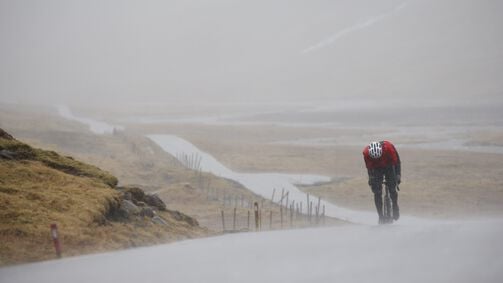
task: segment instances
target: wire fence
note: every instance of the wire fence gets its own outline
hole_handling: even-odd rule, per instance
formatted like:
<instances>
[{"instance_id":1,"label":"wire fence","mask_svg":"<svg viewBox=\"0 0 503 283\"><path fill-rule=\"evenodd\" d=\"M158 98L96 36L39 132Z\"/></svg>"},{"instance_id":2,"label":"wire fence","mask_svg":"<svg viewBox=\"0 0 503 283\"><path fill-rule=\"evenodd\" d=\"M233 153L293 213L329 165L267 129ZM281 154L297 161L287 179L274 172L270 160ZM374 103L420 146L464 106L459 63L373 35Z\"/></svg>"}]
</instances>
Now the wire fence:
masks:
<instances>
[{"instance_id":1,"label":"wire fence","mask_svg":"<svg viewBox=\"0 0 503 283\"><path fill-rule=\"evenodd\" d=\"M215 202L219 204L220 210L216 217L212 219L203 219L204 225L214 231L221 231L225 233L232 233L246 231L275 230L280 229L318 226L327 224L327 218L325 214L325 206L320 204L321 198L313 198L307 193L305 202L298 202L289 199L289 192L282 189L280 194L279 190L274 189L270 200L255 195L238 192L230 192L216 188L211 186L211 178L205 178L201 166L202 158L198 153L194 154L178 153L176 159L185 167L193 171L196 176L197 187L203 190L206 195L207 202Z\"/></svg>"},{"instance_id":2,"label":"wire fence","mask_svg":"<svg viewBox=\"0 0 503 283\"><path fill-rule=\"evenodd\" d=\"M274 193L271 200L260 199L260 200L247 199L242 196L224 196L222 202L221 210L216 219L208 223L214 231L221 231L225 233L233 233L237 232L286 229L316 226L322 226L327 224L327 218L325 212L325 206L321 204L321 198L318 197L314 202L308 194L306 200L308 204L301 202L289 201L289 193L282 190L279 200L274 201Z\"/></svg>"}]
</instances>

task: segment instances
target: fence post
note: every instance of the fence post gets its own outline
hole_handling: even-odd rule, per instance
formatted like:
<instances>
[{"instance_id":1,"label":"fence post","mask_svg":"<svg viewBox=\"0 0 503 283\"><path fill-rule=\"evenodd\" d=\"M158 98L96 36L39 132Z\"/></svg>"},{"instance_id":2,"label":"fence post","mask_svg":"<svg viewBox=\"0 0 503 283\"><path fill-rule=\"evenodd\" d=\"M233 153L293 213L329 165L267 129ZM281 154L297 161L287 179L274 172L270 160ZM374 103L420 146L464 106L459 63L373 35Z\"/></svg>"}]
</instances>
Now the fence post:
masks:
<instances>
[{"instance_id":1,"label":"fence post","mask_svg":"<svg viewBox=\"0 0 503 283\"><path fill-rule=\"evenodd\" d=\"M320 208L321 197L318 198L318 203L316 209L316 224L319 224L320 213L321 207Z\"/></svg>"},{"instance_id":2,"label":"fence post","mask_svg":"<svg viewBox=\"0 0 503 283\"><path fill-rule=\"evenodd\" d=\"M55 249L56 255L59 258L61 258L61 245L59 239L57 224L54 223L50 225L51 230L51 234L53 241Z\"/></svg>"},{"instance_id":3,"label":"fence post","mask_svg":"<svg viewBox=\"0 0 503 283\"><path fill-rule=\"evenodd\" d=\"M307 203L306 212L307 218L307 222L311 223L310 222L310 217L311 219L310 210L310 203Z\"/></svg>"},{"instance_id":4,"label":"fence post","mask_svg":"<svg viewBox=\"0 0 503 283\"><path fill-rule=\"evenodd\" d=\"M283 229L283 207L281 204L280 209L280 228Z\"/></svg>"},{"instance_id":5,"label":"fence post","mask_svg":"<svg viewBox=\"0 0 503 283\"><path fill-rule=\"evenodd\" d=\"M313 208L313 202L311 201L309 205L309 220L310 224L312 224Z\"/></svg>"},{"instance_id":6,"label":"fence post","mask_svg":"<svg viewBox=\"0 0 503 283\"><path fill-rule=\"evenodd\" d=\"M224 212L222 209L221 213L221 217L222 221L223 232L225 233L225 223Z\"/></svg>"},{"instance_id":7,"label":"fence post","mask_svg":"<svg viewBox=\"0 0 503 283\"><path fill-rule=\"evenodd\" d=\"M286 198L285 207L287 210L289 205L288 202L288 197L290 196L290 192L286 192Z\"/></svg>"},{"instance_id":8,"label":"fence post","mask_svg":"<svg viewBox=\"0 0 503 283\"><path fill-rule=\"evenodd\" d=\"M247 213L248 213L247 217L248 215L247 220L247 227L249 232L250 228L250 212L248 209Z\"/></svg>"},{"instance_id":9,"label":"fence post","mask_svg":"<svg viewBox=\"0 0 503 283\"><path fill-rule=\"evenodd\" d=\"M257 232L259 229L259 220L258 203L256 202L254 202L254 206L255 222L255 226Z\"/></svg>"},{"instance_id":10,"label":"fence post","mask_svg":"<svg viewBox=\"0 0 503 283\"><path fill-rule=\"evenodd\" d=\"M270 217L269 218L270 222L269 229L272 230L272 215L273 213L271 209L270 213Z\"/></svg>"},{"instance_id":11,"label":"fence post","mask_svg":"<svg viewBox=\"0 0 503 283\"><path fill-rule=\"evenodd\" d=\"M262 209L260 209L259 212L259 230L263 229L262 228L262 220L261 222L262 218ZM261 207L263 207L263 202L262 205Z\"/></svg>"},{"instance_id":12,"label":"fence post","mask_svg":"<svg viewBox=\"0 0 503 283\"><path fill-rule=\"evenodd\" d=\"M294 208L293 210L294 204L292 203L290 207L290 227L293 227L293 218Z\"/></svg>"},{"instance_id":13,"label":"fence post","mask_svg":"<svg viewBox=\"0 0 503 283\"><path fill-rule=\"evenodd\" d=\"M322 216L323 214L322 221L322 222L325 227L325 220L326 222L325 213L325 205L323 205L323 211Z\"/></svg>"},{"instance_id":14,"label":"fence post","mask_svg":"<svg viewBox=\"0 0 503 283\"><path fill-rule=\"evenodd\" d=\"M236 231L236 210L237 210L235 206L233 213L233 231Z\"/></svg>"}]
</instances>

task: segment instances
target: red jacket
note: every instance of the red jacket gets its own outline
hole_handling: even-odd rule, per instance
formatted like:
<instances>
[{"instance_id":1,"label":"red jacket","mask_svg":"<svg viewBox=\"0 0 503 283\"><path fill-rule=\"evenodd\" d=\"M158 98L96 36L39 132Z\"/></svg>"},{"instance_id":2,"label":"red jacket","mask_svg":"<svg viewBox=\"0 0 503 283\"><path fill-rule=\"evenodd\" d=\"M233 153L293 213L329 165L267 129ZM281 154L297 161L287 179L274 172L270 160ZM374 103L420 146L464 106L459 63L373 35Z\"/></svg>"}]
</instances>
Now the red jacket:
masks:
<instances>
[{"instance_id":1,"label":"red jacket","mask_svg":"<svg viewBox=\"0 0 503 283\"><path fill-rule=\"evenodd\" d=\"M377 159L371 158L369 154L369 149L367 145L363 151L364 158L367 169L385 168L389 166L400 166L400 159L397 151L392 143L388 141L381 142L383 152L381 157Z\"/></svg>"}]
</instances>

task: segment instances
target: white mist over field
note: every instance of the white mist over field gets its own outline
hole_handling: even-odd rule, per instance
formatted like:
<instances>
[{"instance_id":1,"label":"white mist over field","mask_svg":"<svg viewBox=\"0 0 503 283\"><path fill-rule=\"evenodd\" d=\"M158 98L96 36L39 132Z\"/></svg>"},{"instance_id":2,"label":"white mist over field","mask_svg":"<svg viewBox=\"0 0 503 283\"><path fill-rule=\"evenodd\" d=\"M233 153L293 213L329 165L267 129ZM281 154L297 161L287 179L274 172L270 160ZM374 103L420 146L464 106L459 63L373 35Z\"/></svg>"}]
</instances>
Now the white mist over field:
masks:
<instances>
[{"instance_id":1,"label":"white mist over field","mask_svg":"<svg viewBox=\"0 0 503 283\"><path fill-rule=\"evenodd\" d=\"M189 155L201 157L201 169L234 181L269 200L274 189L290 191L290 200L306 201L306 196L296 185L330 181L330 177L296 172L291 174L235 172L182 137L165 134L171 129L185 125L221 127L270 126L272 130L298 128L318 135L267 139L267 145L319 147L358 147L358 159L364 144L384 137L404 141L397 148L433 151L436 165L462 169L476 153L502 155L503 121L503 1L485 0L309 0L236 1L232 0L108 1L29 0L25 1L0 0L0 102L12 105L59 105L55 111L65 119L87 125L93 134L112 135L118 130L130 131L126 135L144 134L172 156ZM392 225L377 226L376 211L357 211L323 200L327 214L354 223L337 227L236 234L116 252L0 268L0 282L344 282L501 282L503 277L503 219L472 219L468 221L440 221L406 215ZM499 201L490 199L502 185L501 176L483 174L489 167L467 168L474 194L482 183L494 190L476 206ZM31 129L10 110L5 116L21 124L18 133L27 134ZM56 123L45 135L56 138L62 132L71 136L71 126L60 131ZM456 179L445 192L457 202ZM443 169L433 173L443 178ZM501 164L493 161L491 169Z\"/></svg>"}]
</instances>

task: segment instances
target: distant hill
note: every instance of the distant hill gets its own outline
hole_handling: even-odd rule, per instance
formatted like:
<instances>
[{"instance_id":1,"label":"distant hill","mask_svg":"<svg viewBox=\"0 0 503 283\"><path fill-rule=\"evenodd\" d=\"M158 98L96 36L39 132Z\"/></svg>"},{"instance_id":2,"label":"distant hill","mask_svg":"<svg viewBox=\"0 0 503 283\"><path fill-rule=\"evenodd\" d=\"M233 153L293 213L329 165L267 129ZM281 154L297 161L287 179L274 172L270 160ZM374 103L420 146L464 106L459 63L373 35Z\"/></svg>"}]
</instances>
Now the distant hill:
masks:
<instances>
[{"instance_id":1,"label":"distant hill","mask_svg":"<svg viewBox=\"0 0 503 283\"><path fill-rule=\"evenodd\" d=\"M34 148L17 140L0 128L0 265L10 264L55 258L50 232L50 225L55 222L58 226L64 256L74 255L168 242L179 239L196 237L206 235L207 231L199 226L196 220L177 211L170 211L157 196L145 194L141 188L117 187L118 181L116 177L96 167L76 160L68 156L63 156L55 152Z\"/></svg>"}]
</instances>

